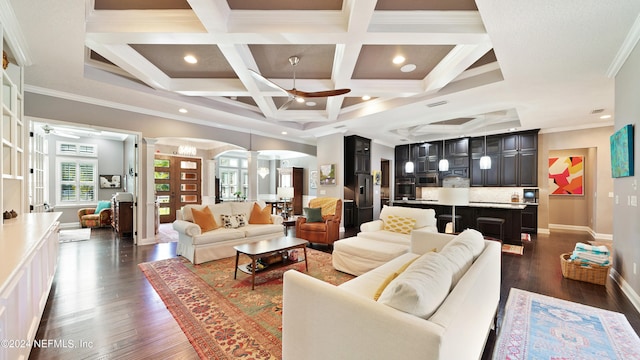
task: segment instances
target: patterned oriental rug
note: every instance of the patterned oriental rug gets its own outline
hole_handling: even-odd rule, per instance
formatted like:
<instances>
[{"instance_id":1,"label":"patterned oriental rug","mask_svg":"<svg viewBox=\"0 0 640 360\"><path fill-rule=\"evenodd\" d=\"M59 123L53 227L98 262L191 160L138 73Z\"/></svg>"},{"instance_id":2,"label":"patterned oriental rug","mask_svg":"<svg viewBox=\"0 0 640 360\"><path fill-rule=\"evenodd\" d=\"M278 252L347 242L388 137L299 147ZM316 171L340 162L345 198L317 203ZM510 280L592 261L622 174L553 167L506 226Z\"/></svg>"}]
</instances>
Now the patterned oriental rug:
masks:
<instances>
[{"instance_id":1,"label":"patterned oriental rug","mask_svg":"<svg viewBox=\"0 0 640 360\"><path fill-rule=\"evenodd\" d=\"M235 257L227 258L198 265L194 265L184 258L179 257L160 261L139 264L141 269L176 320L199 355L203 359L281 359L282 299L282 277L284 272L292 268L305 273L304 261L275 269L256 273L256 289L251 291L251 276L239 270L235 281L234 277ZM353 276L333 270L330 254L307 248L309 266L308 274L323 281L337 285L353 278ZM249 262L249 258L241 254L240 263Z\"/></svg>"},{"instance_id":2,"label":"patterned oriental rug","mask_svg":"<svg viewBox=\"0 0 640 360\"><path fill-rule=\"evenodd\" d=\"M493 353L493 359L617 359L621 360L640 359L640 339L623 314L512 288L506 304L505 315Z\"/></svg>"}]
</instances>

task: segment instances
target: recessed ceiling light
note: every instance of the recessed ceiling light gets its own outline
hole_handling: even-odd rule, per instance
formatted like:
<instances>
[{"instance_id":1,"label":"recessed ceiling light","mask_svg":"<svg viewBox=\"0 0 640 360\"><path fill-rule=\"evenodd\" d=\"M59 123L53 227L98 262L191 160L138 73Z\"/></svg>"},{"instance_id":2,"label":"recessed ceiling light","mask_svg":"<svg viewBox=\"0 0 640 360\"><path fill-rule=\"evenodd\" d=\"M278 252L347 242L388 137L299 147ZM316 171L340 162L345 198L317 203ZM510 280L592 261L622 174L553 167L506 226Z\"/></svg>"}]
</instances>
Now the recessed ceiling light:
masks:
<instances>
[{"instance_id":1,"label":"recessed ceiling light","mask_svg":"<svg viewBox=\"0 0 640 360\"><path fill-rule=\"evenodd\" d=\"M395 57L392 60L394 64L401 64L406 60L404 56L399 55Z\"/></svg>"},{"instance_id":2,"label":"recessed ceiling light","mask_svg":"<svg viewBox=\"0 0 640 360\"><path fill-rule=\"evenodd\" d=\"M403 66L399 69L403 72L405 72L405 73L414 71L416 69L416 65L414 64L407 64Z\"/></svg>"},{"instance_id":3,"label":"recessed ceiling light","mask_svg":"<svg viewBox=\"0 0 640 360\"><path fill-rule=\"evenodd\" d=\"M287 132L286 131L282 131L281 134L283 135L287 135Z\"/></svg>"},{"instance_id":4,"label":"recessed ceiling light","mask_svg":"<svg viewBox=\"0 0 640 360\"><path fill-rule=\"evenodd\" d=\"M184 58L184 60L188 63L192 64L196 64L198 61L196 57L192 55L186 55Z\"/></svg>"},{"instance_id":5,"label":"recessed ceiling light","mask_svg":"<svg viewBox=\"0 0 640 360\"><path fill-rule=\"evenodd\" d=\"M305 99L301 97L297 97L296 100L298 103L302 103L305 102Z\"/></svg>"},{"instance_id":6,"label":"recessed ceiling light","mask_svg":"<svg viewBox=\"0 0 640 360\"><path fill-rule=\"evenodd\" d=\"M180 108L179 111L181 113L188 113L188 110L184 108Z\"/></svg>"},{"instance_id":7,"label":"recessed ceiling light","mask_svg":"<svg viewBox=\"0 0 640 360\"><path fill-rule=\"evenodd\" d=\"M366 96L362 96L362 100L367 101L371 99L372 98L368 95L364 95Z\"/></svg>"},{"instance_id":8,"label":"recessed ceiling light","mask_svg":"<svg viewBox=\"0 0 640 360\"><path fill-rule=\"evenodd\" d=\"M307 106L312 107L317 105L317 103L312 101L309 101L304 104Z\"/></svg>"},{"instance_id":9,"label":"recessed ceiling light","mask_svg":"<svg viewBox=\"0 0 640 360\"><path fill-rule=\"evenodd\" d=\"M607 119L611 118L611 115L604 115L600 116L600 119Z\"/></svg>"}]
</instances>

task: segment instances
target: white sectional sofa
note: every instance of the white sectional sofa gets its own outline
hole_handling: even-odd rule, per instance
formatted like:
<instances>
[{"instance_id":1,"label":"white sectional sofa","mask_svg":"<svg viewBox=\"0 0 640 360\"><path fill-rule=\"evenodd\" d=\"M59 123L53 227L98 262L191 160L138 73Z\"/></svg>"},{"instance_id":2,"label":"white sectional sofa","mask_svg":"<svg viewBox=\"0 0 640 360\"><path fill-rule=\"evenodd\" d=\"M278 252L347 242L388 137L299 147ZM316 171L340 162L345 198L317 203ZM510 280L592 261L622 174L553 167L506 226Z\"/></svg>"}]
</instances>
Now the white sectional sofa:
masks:
<instances>
[{"instance_id":1,"label":"white sectional sofa","mask_svg":"<svg viewBox=\"0 0 640 360\"><path fill-rule=\"evenodd\" d=\"M384 206L380 214L380 219L361 224L361 231L354 237L343 239L335 242L332 258L333 267L337 270L358 276L387 262L409 251L411 239L411 232L417 230L432 232L437 232L437 223L434 210L393 206ZM390 223L391 217L402 218L408 218L416 220L411 230L405 233L398 231L386 230L384 225Z\"/></svg>"},{"instance_id":2,"label":"white sectional sofa","mask_svg":"<svg viewBox=\"0 0 640 360\"><path fill-rule=\"evenodd\" d=\"M500 295L501 247L499 242L486 240L476 230L467 230L458 237L470 236L476 252L478 241L481 245L479 256L473 256L468 266L457 261L465 258L466 245L460 245L461 240L452 235L414 230L411 240L411 251L338 287L293 270L284 273L282 343L284 360L300 359L323 360L427 359L431 360L480 359L489 333L494 323ZM439 260L439 264L433 263L431 277L419 275L416 279L444 279L452 285L449 292L445 286L444 300L431 305L431 314L424 318L397 309L397 303L388 301L387 293L403 295L400 284L417 271L411 267L423 268L428 256ZM419 258L385 288L379 301L373 300L374 295L386 279L409 261ZM416 288L424 287L415 298L422 302L436 292L430 280L425 280L425 284L418 284ZM439 252L425 255L434 248ZM443 256L449 266L442 266Z\"/></svg>"},{"instance_id":3,"label":"white sectional sofa","mask_svg":"<svg viewBox=\"0 0 640 360\"><path fill-rule=\"evenodd\" d=\"M179 234L177 249L177 255L182 255L193 263L198 264L210 261L233 256L236 254L234 246L241 244L276 238L284 236L282 216L271 215L272 224L249 224L251 211L255 202L224 202L219 204L201 205L187 205L182 210L177 212L177 220L173 222L173 227ZM221 227L214 230L202 233L201 228L193 222L192 208L202 209L204 206L208 206L212 213L218 225L222 224L221 218L222 214L228 215L245 214L246 225L235 228L227 228ZM262 209L267 205L263 202L257 201Z\"/></svg>"}]
</instances>

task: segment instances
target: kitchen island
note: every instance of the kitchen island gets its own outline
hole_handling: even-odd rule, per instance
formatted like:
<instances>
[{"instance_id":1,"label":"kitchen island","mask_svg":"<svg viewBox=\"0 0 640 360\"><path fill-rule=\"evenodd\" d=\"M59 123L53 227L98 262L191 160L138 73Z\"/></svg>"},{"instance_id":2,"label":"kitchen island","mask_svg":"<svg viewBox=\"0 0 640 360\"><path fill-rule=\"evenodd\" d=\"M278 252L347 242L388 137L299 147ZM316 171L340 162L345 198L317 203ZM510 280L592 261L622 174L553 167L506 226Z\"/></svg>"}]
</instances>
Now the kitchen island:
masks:
<instances>
[{"instance_id":1,"label":"kitchen island","mask_svg":"<svg viewBox=\"0 0 640 360\"><path fill-rule=\"evenodd\" d=\"M504 219L504 237L503 242L508 244L521 245L522 221L522 213L527 207L538 205L531 203L508 203L470 202L468 205L455 207L456 216L461 216L456 227L464 229L469 228L476 229L476 219L479 217L490 217ZM400 206L435 209L436 214L436 218L441 215L452 215L452 206L448 205L444 205L435 200L393 200L393 206ZM439 227L439 231L445 231Z\"/></svg>"}]
</instances>

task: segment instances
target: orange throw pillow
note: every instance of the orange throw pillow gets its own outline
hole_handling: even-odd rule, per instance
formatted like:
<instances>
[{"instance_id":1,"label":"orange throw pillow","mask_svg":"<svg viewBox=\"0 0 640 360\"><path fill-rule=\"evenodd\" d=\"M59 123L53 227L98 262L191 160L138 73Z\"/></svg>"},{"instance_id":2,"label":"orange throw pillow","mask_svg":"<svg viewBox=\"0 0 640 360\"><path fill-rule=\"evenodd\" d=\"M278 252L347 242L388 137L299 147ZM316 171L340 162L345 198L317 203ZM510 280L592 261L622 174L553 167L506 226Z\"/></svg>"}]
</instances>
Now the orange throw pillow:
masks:
<instances>
[{"instance_id":1,"label":"orange throw pillow","mask_svg":"<svg viewBox=\"0 0 640 360\"><path fill-rule=\"evenodd\" d=\"M262 210L258 204L259 203L254 203L251 213L249 217L249 224L272 224L273 222L271 216L271 206L265 206Z\"/></svg>"},{"instance_id":2,"label":"orange throw pillow","mask_svg":"<svg viewBox=\"0 0 640 360\"><path fill-rule=\"evenodd\" d=\"M219 227L216 222L214 217L209 207L205 206L201 211L195 208L192 209L193 218L195 223L201 228L202 232L206 232L217 229Z\"/></svg>"}]
</instances>

